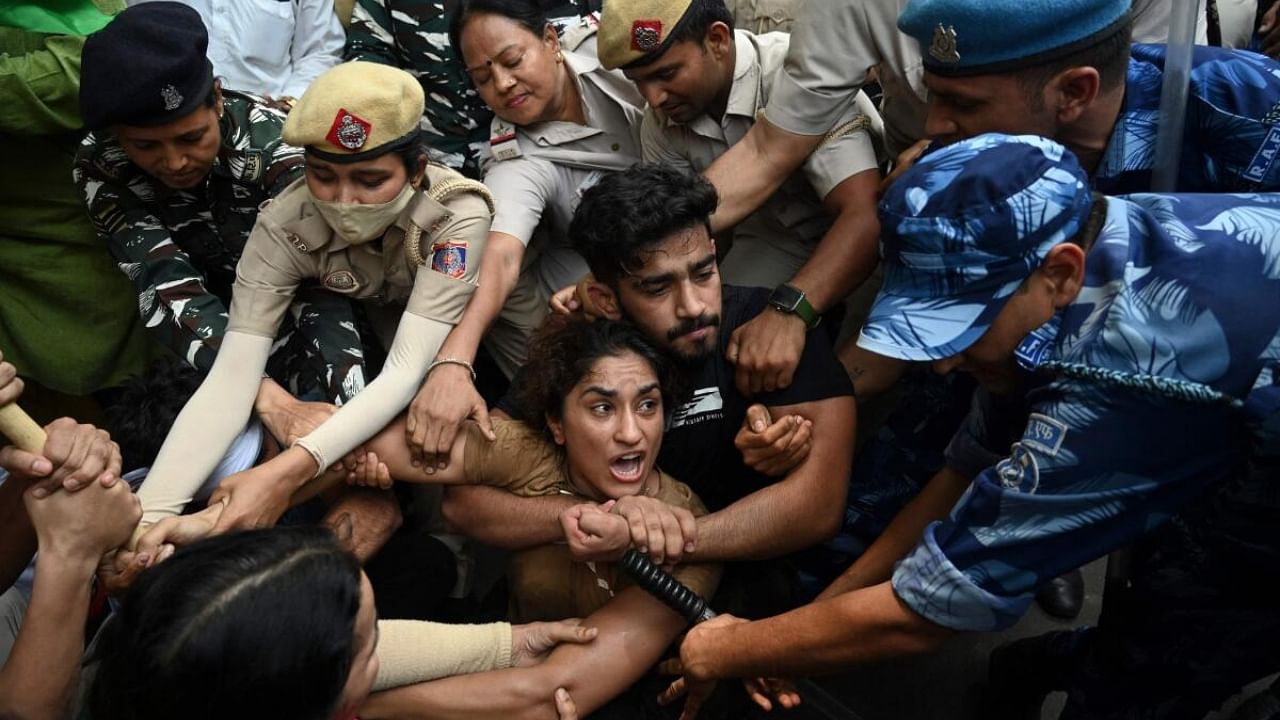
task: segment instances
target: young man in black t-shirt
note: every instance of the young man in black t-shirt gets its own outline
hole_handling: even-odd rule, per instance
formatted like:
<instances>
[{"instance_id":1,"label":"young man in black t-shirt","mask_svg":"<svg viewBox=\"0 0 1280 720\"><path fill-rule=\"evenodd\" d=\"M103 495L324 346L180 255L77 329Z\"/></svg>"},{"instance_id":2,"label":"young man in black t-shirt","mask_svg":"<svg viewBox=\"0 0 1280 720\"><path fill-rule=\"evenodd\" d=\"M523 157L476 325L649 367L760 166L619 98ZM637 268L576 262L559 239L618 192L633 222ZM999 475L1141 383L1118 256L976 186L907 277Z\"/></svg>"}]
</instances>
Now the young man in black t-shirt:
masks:
<instances>
[{"instance_id":1,"label":"young man in black t-shirt","mask_svg":"<svg viewBox=\"0 0 1280 720\"><path fill-rule=\"evenodd\" d=\"M827 342L808 342L792 386L747 399L735 388L733 367L724 350L734 328L760 313L768 301L768 291L722 287L707 221L717 202L714 190L704 179L664 166L641 165L608 176L584 194L569 233L577 250L583 254L599 282L590 286L591 300L605 314L629 319L687 364L692 399L673 413L658 464L693 487L713 513L698 519L695 538L642 497L615 504L613 514L631 518L642 534L628 538L665 562L677 561L687 551L702 562L774 558L826 541L841 525L850 471L856 412L851 384ZM567 531L580 558L599 552L598 560L619 552L617 545L574 544L574 534L594 535L599 517L584 520L567 512L574 502L560 498L512 498L480 488L449 488L444 507L446 517L466 533L499 547L516 548L563 539ZM795 417L811 435L809 454L779 477L769 477L749 466L734 443L753 403L762 403L772 418Z\"/></svg>"}]
</instances>

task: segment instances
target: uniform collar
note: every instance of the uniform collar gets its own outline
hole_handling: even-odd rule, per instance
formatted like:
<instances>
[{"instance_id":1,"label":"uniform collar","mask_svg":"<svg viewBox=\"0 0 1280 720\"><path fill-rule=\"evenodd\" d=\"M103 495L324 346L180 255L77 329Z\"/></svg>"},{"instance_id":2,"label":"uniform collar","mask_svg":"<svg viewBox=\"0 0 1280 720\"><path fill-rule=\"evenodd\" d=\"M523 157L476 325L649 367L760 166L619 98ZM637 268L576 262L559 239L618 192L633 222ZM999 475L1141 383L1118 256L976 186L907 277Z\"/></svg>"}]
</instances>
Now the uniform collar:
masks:
<instances>
[{"instance_id":1,"label":"uniform collar","mask_svg":"<svg viewBox=\"0 0 1280 720\"><path fill-rule=\"evenodd\" d=\"M619 105L631 105L634 101L621 93L611 72L601 66L594 52L595 43L590 41L583 46L587 51L562 50L566 65L578 87L579 97L582 102L587 125L557 121L542 122L514 129L539 145L560 145L602 134L604 130L595 126L598 122L597 114L592 112L592 94L588 86L603 93ZM499 137L511 131L512 126L495 116L491 124L491 137Z\"/></svg>"}]
</instances>

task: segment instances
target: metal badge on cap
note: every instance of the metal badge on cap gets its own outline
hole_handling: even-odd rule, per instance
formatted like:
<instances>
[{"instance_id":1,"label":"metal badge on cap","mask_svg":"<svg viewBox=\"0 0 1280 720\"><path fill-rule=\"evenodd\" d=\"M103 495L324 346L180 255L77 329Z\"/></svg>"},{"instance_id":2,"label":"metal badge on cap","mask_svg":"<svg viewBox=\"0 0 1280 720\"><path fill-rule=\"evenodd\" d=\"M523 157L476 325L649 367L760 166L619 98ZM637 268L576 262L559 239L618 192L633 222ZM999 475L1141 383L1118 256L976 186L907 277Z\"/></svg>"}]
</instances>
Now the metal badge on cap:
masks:
<instances>
[{"instance_id":1,"label":"metal badge on cap","mask_svg":"<svg viewBox=\"0 0 1280 720\"><path fill-rule=\"evenodd\" d=\"M659 20L638 20L632 23L632 37L631 46L633 50L648 53L660 48L663 23Z\"/></svg>"},{"instance_id":2,"label":"metal badge on cap","mask_svg":"<svg viewBox=\"0 0 1280 720\"><path fill-rule=\"evenodd\" d=\"M174 85L170 84L162 88L160 92L164 103L164 111L171 111L180 107L184 99L182 95Z\"/></svg>"},{"instance_id":3,"label":"metal badge on cap","mask_svg":"<svg viewBox=\"0 0 1280 720\"><path fill-rule=\"evenodd\" d=\"M371 124L344 109L339 109L326 139L331 143L353 151L358 150L364 146L367 141L372 128Z\"/></svg>"},{"instance_id":4,"label":"metal badge on cap","mask_svg":"<svg viewBox=\"0 0 1280 720\"><path fill-rule=\"evenodd\" d=\"M958 63L961 59L957 49L957 34L953 26L945 26L939 23L934 31L929 54L936 60L943 63Z\"/></svg>"}]
</instances>

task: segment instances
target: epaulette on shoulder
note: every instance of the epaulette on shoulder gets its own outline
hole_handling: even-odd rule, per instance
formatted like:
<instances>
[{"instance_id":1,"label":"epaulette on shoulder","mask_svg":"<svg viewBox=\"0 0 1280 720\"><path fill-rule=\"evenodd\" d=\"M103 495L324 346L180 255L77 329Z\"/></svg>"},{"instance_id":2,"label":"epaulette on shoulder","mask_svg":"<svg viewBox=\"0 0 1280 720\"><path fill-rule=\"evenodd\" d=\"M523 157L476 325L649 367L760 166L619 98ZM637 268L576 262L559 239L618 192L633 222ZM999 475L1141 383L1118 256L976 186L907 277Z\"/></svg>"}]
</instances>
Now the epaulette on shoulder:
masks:
<instances>
[{"instance_id":1,"label":"epaulette on shoulder","mask_svg":"<svg viewBox=\"0 0 1280 720\"><path fill-rule=\"evenodd\" d=\"M483 183L464 177L459 176L439 183L434 183L428 188L427 195L432 199L442 204L452 198L464 193L474 193L484 200L491 216L495 211L496 203L490 191Z\"/></svg>"},{"instance_id":2,"label":"epaulette on shoulder","mask_svg":"<svg viewBox=\"0 0 1280 720\"><path fill-rule=\"evenodd\" d=\"M473 193L485 201L490 217L495 213L496 203L489 189L480 182L459 175L454 171L450 171L453 176L440 182L433 182L427 190L427 196L443 206L451 199L466 193ZM452 212L446 212L438 217L431 228L421 228L415 222L410 223L405 239L404 246L406 257L411 267L427 265L427 260L422 250L422 236L424 232L429 238L434 236L439 227L452 218Z\"/></svg>"}]
</instances>

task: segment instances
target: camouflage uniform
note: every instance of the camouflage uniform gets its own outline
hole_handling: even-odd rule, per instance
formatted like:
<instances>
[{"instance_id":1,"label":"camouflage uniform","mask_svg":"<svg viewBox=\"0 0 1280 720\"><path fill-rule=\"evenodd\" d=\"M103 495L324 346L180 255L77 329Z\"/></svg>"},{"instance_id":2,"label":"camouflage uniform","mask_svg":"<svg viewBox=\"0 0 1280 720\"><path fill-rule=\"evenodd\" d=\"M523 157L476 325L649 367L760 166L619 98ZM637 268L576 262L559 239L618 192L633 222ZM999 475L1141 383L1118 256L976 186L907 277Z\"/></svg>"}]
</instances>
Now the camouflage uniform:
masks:
<instances>
[{"instance_id":1,"label":"camouflage uniform","mask_svg":"<svg viewBox=\"0 0 1280 720\"><path fill-rule=\"evenodd\" d=\"M480 179L480 151L487 141L492 114L473 89L462 62L448 42L449 21L456 3L452 0L357 0L348 29L345 59L371 61L402 68L417 77L425 92L426 102L422 126L434 160L475 179ZM599 9L600 0L565 0L546 9L547 15L554 20L576 16Z\"/></svg>"},{"instance_id":2,"label":"camouflage uniform","mask_svg":"<svg viewBox=\"0 0 1280 720\"><path fill-rule=\"evenodd\" d=\"M256 97L224 90L224 114L221 120L222 148L207 181L194 191L174 190L161 185L131 162L116 139L108 133L89 133L77 153L73 174L98 236L104 239L122 271L134 282L141 318L154 337L200 371L209 372L225 330L235 268L262 203L302 176L302 150L285 144L279 139L284 116L263 106ZM317 288L306 290L292 306L275 344L267 372L296 395L310 395L341 403L363 388L365 356L358 327L363 323L351 300Z\"/></svg>"}]
</instances>

